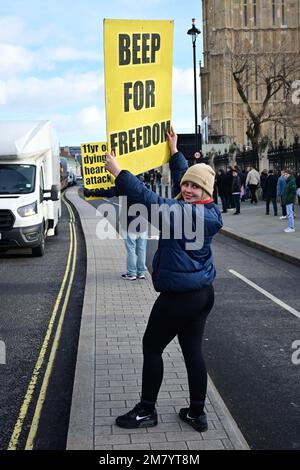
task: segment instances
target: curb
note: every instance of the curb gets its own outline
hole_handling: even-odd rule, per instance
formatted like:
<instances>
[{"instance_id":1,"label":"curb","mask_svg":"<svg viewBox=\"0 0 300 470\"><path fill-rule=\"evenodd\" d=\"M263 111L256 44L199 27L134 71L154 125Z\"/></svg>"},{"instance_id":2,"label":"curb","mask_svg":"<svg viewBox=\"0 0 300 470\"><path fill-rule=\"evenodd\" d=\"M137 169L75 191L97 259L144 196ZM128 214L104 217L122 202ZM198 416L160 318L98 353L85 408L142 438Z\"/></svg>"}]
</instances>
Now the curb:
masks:
<instances>
[{"instance_id":1,"label":"curb","mask_svg":"<svg viewBox=\"0 0 300 470\"><path fill-rule=\"evenodd\" d=\"M239 234L233 232L229 229L222 228L219 232L225 236L229 237L242 242L243 243L258 249L290 263L300 266L300 259L291 255L286 254L279 251L267 245L264 245L251 238L247 238Z\"/></svg>"},{"instance_id":2,"label":"curb","mask_svg":"<svg viewBox=\"0 0 300 470\"><path fill-rule=\"evenodd\" d=\"M94 391L95 385L95 356L96 308L96 298L95 287L90 280L96 278L96 267L93 261L94 255L94 249L93 245L87 242L87 228L86 221L83 217L79 207L73 199L78 194L68 191L65 197L77 210L82 228L87 255L86 274L86 282L85 287L77 355L74 380L71 406L68 432L66 446L66 450L94 450L94 405L95 395Z\"/></svg>"},{"instance_id":3,"label":"curb","mask_svg":"<svg viewBox=\"0 0 300 470\"><path fill-rule=\"evenodd\" d=\"M234 450L251 450L241 431L222 398L208 374L209 396L210 401L215 410L216 413L228 435L231 442L234 446Z\"/></svg>"}]
</instances>

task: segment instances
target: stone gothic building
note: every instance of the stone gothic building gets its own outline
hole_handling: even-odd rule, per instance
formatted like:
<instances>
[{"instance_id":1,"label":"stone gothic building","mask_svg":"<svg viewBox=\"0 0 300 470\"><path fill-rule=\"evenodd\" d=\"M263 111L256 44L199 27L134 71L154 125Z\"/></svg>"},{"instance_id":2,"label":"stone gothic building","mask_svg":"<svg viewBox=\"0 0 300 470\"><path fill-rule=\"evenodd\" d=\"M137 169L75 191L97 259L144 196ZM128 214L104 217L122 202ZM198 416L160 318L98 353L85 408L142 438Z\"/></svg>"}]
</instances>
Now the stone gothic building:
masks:
<instances>
[{"instance_id":1,"label":"stone gothic building","mask_svg":"<svg viewBox=\"0 0 300 470\"><path fill-rule=\"evenodd\" d=\"M268 60L271 55L281 53L286 59L293 55L300 56L300 0L202 0L203 6L203 22L204 62L201 68L201 82L202 118L208 126L208 143L236 143L240 145L251 145L246 133L247 127L247 109L238 93L232 72L232 54L257 53L261 58L265 53ZM267 135L275 144L281 138L290 141L295 133L300 134L299 126L293 129L284 123L270 122L263 125L262 135ZM264 99L265 90L260 82L261 78L253 77L257 71L249 70L252 77L246 90L248 102L254 110L259 111ZM271 100L271 107L282 105L286 97L285 92L282 88ZM292 80L299 80L300 86L300 68ZM266 67L261 67L260 73L264 74ZM291 101L291 94L287 97ZM298 109L299 117L300 103Z\"/></svg>"}]
</instances>

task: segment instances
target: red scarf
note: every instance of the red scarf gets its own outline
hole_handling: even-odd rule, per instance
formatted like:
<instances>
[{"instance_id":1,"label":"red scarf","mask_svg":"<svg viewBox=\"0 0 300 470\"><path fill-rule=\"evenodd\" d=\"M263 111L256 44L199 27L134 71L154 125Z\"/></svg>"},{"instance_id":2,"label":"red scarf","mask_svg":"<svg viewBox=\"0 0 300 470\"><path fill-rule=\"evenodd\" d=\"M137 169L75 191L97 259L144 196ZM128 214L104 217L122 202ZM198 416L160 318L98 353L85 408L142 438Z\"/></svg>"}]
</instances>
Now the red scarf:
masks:
<instances>
[{"instance_id":1,"label":"red scarf","mask_svg":"<svg viewBox=\"0 0 300 470\"><path fill-rule=\"evenodd\" d=\"M210 198L206 200L202 200L194 202L192 203L194 204L208 204L215 201L214 200L213 198L212 198Z\"/></svg>"}]
</instances>

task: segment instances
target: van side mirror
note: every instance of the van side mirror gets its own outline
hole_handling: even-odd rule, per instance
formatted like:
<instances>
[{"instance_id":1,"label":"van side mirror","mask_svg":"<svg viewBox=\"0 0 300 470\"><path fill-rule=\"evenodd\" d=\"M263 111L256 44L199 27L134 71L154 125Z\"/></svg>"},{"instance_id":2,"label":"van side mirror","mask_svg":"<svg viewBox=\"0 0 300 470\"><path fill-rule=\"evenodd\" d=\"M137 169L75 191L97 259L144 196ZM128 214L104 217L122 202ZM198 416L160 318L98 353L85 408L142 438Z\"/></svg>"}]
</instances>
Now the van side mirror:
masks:
<instances>
[{"instance_id":1,"label":"van side mirror","mask_svg":"<svg viewBox=\"0 0 300 470\"><path fill-rule=\"evenodd\" d=\"M58 186L56 185L52 185L51 188L51 200L54 201L58 201L59 199L59 195Z\"/></svg>"},{"instance_id":2,"label":"van side mirror","mask_svg":"<svg viewBox=\"0 0 300 470\"><path fill-rule=\"evenodd\" d=\"M48 193L50 192L50 197L44 197L44 200L58 201L59 199L59 195L58 186L56 185L52 185L50 191L48 190L44 190L43 193Z\"/></svg>"}]
</instances>

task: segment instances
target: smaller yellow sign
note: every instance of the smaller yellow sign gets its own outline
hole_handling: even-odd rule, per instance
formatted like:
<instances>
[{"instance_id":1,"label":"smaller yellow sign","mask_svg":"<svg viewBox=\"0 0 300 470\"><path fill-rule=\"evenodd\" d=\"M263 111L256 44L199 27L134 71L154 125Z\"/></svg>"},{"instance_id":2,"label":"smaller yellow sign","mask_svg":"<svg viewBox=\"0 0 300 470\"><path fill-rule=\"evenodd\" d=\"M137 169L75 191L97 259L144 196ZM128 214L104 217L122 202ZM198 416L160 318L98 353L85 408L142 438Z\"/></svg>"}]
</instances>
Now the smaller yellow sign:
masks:
<instances>
[{"instance_id":1,"label":"smaller yellow sign","mask_svg":"<svg viewBox=\"0 0 300 470\"><path fill-rule=\"evenodd\" d=\"M89 189L108 189L114 186L114 177L105 169L105 165L107 148L107 142L93 142L91 143L87 143L81 144L82 165L84 184L84 188ZM99 199L94 197L85 198L88 200Z\"/></svg>"}]
</instances>

